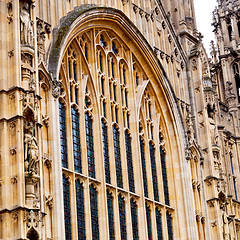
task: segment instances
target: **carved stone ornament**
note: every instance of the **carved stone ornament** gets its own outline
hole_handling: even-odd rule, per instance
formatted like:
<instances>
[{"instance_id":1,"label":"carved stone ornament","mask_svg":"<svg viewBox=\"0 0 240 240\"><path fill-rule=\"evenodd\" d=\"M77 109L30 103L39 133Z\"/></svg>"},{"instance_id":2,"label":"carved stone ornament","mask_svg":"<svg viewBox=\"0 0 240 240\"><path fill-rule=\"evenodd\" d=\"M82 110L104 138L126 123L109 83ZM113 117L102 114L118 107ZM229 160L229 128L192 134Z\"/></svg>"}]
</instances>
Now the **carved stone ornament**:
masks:
<instances>
[{"instance_id":1,"label":"carved stone ornament","mask_svg":"<svg viewBox=\"0 0 240 240\"><path fill-rule=\"evenodd\" d=\"M28 45L32 46L33 44L33 23L30 16L30 7L28 3L24 2L22 5L20 12L20 36L21 44Z\"/></svg>"},{"instance_id":2,"label":"carved stone ornament","mask_svg":"<svg viewBox=\"0 0 240 240\"><path fill-rule=\"evenodd\" d=\"M46 204L51 210L53 206L53 199L52 195L49 195L45 197Z\"/></svg>"},{"instance_id":3,"label":"carved stone ornament","mask_svg":"<svg viewBox=\"0 0 240 240\"><path fill-rule=\"evenodd\" d=\"M39 227L43 226L43 214L39 211L35 211L31 210L30 212L26 211L25 214L24 221L26 222L27 228L32 228L30 227L37 228L41 228Z\"/></svg>"},{"instance_id":4,"label":"carved stone ornament","mask_svg":"<svg viewBox=\"0 0 240 240\"><path fill-rule=\"evenodd\" d=\"M53 80L55 81L52 81L52 93L53 97L57 98L58 97L60 96L61 86L60 82L56 81L58 80Z\"/></svg>"},{"instance_id":5,"label":"carved stone ornament","mask_svg":"<svg viewBox=\"0 0 240 240\"><path fill-rule=\"evenodd\" d=\"M128 0L122 0L122 4L125 5L130 1Z\"/></svg>"}]
</instances>

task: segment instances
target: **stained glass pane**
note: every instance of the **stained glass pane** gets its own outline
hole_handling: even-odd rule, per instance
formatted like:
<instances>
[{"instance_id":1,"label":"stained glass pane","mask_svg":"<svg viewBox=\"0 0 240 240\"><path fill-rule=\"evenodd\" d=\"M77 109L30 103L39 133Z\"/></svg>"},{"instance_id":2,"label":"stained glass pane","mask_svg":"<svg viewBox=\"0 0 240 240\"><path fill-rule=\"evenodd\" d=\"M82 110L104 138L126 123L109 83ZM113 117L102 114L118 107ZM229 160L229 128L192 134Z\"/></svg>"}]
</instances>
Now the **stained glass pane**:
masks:
<instances>
[{"instance_id":1,"label":"stained glass pane","mask_svg":"<svg viewBox=\"0 0 240 240\"><path fill-rule=\"evenodd\" d=\"M144 193L145 197L148 197L148 190L147 175L146 167L145 152L145 148L144 143L142 139L140 139L140 145L141 157L142 167L143 179L144 189Z\"/></svg>"},{"instance_id":2,"label":"stained glass pane","mask_svg":"<svg viewBox=\"0 0 240 240\"><path fill-rule=\"evenodd\" d=\"M87 111L85 114L85 118L86 134L87 151L88 167L89 177L95 178L95 162L94 151L93 134L92 120L90 115Z\"/></svg>"},{"instance_id":3,"label":"stained glass pane","mask_svg":"<svg viewBox=\"0 0 240 240\"><path fill-rule=\"evenodd\" d=\"M107 193L107 202L108 212L108 216L109 232L109 239L111 240L115 240L115 234L114 221L114 217L113 202L113 198L111 194L110 194L108 190Z\"/></svg>"},{"instance_id":4,"label":"stained glass pane","mask_svg":"<svg viewBox=\"0 0 240 240\"><path fill-rule=\"evenodd\" d=\"M152 178L154 194L154 199L155 201L159 201L158 182L156 166L155 152L155 148L152 142L150 142L149 145L150 154L151 164L152 174Z\"/></svg>"},{"instance_id":5,"label":"stained glass pane","mask_svg":"<svg viewBox=\"0 0 240 240\"><path fill-rule=\"evenodd\" d=\"M148 236L148 240L152 240L152 231L151 216L151 210L149 206L148 207L146 203L146 212L147 224Z\"/></svg>"},{"instance_id":6,"label":"stained glass pane","mask_svg":"<svg viewBox=\"0 0 240 240\"><path fill-rule=\"evenodd\" d=\"M105 177L106 183L111 183L110 169L109 156L109 152L108 139L108 135L107 124L102 121L102 132L103 148L104 161L105 169Z\"/></svg>"},{"instance_id":7,"label":"stained glass pane","mask_svg":"<svg viewBox=\"0 0 240 240\"><path fill-rule=\"evenodd\" d=\"M162 224L162 219L160 210L157 208L155 209L156 217L157 233L157 239L159 240L163 240Z\"/></svg>"},{"instance_id":8,"label":"stained glass pane","mask_svg":"<svg viewBox=\"0 0 240 240\"><path fill-rule=\"evenodd\" d=\"M121 236L121 240L127 240L127 236L126 219L126 215L125 202L123 198L119 195L118 197L119 211L120 226Z\"/></svg>"},{"instance_id":9,"label":"stained glass pane","mask_svg":"<svg viewBox=\"0 0 240 240\"><path fill-rule=\"evenodd\" d=\"M99 240L99 227L98 210L98 205L97 192L93 185L91 185L90 188L90 199L91 215L92 233L92 239L97 240Z\"/></svg>"},{"instance_id":10,"label":"stained glass pane","mask_svg":"<svg viewBox=\"0 0 240 240\"><path fill-rule=\"evenodd\" d=\"M63 189L64 207L64 213L65 231L65 236L66 240L70 240L72 239L71 224L71 216L70 199L70 189L68 179L63 174Z\"/></svg>"},{"instance_id":11,"label":"stained glass pane","mask_svg":"<svg viewBox=\"0 0 240 240\"><path fill-rule=\"evenodd\" d=\"M133 240L137 240L139 239L138 224L138 219L137 208L137 204L132 198L130 203L131 205L131 212L132 224Z\"/></svg>"},{"instance_id":12,"label":"stained glass pane","mask_svg":"<svg viewBox=\"0 0 240 240\"><path fill-rule=\"evenodd\" d=\"M129 189L131 192L135 192L135 190L134 176L133 167L132 152L131 139L130 135L126 130L125 133L125 137L126 153L127 160L128 174L129 185Z\"/></svg>"},{"instance_id":13,"label":"stained glass pane","mask_svg":"<svg viewBox=\"0 0 240 240\"><path fill-rule=\"evenodd\" d=\"M165 153L161 147L160 148L161 161L162 171L163 185L164 189L165 203L165 204L170 205L169 196L168 184L167 173L166 166Z\"/></svg>"},{"instance_id":14,"label":"stained glass pane","mask_svg":"<svg viewBox=\"0 0 240 240\"><path fill-rule=\"evenodd\" d=\"M78 179L76 182L76 195L77 213L77 219L78 235L78 239L85 240L86 238L85 218L84 200L84 189L82 184Z\"/></svg>"},{"instance_id":15,"label":"stained glass pane","mask_svg":"<svg viewBox=\"0 0 240 240\"><path fill-rule=\"evenodd\" d=\"M67 141L66 124L66 114L64 105L59 100L59 111L60 129L60 138L61 150L61 154L62 166L66 168L68 168L68 163L67 146Z\"/></svg>"},{"instance_id":16,"label":"stained glass pane","mask_svg":"<svg viewBox=\"0 0 240 240\"><path fill-rule=\"evenodd\" d=\"M80 134L79 118L79 115L77 111L72 106L71 110L72 120L72 132L73 146L74 164L75 171L81 173L82 171L81 154Z\"/></svg>"},{"instance_id":17,"label":"stained glass pane","mask_svg":"<svg viewBox=\"0 0 240 240\"><path fill-rule=\"evenodd\" d=\"M166 215L167 219L167 224L168 234L168 238L169 240L173 240L173 233L172 222L172 218L168 211L167 211Z\"/></svg>"},{"instance_id":18,"label":"stained glass pane","mask_svg":"<svg viewBox=\"0 0 240 240\"><path fill-rule=\"evenodd\" d=\"M115 161L116 169L117 185L118 187L123 188L122 170L121 159L120 147L120 143L119 132L116 126L114 124L113 129L113 135L114 147Z\"/></svg>"}]
</instances>

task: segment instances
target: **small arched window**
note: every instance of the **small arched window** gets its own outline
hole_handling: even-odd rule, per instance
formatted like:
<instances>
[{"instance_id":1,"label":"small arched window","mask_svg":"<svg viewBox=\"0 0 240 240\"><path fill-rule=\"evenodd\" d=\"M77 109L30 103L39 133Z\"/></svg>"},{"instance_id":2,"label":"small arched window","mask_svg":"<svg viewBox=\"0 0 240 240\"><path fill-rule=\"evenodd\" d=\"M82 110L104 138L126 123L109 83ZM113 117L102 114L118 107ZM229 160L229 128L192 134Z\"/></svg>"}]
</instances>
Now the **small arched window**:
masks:
<instances>
[{"instance_id":1,"label":"small arched window","mask_svg":"<svg viewBox=\"0 0 240 240\"><path fill-rule=\"evenodd\" d=\"M139 240L138 221L137 205L137 203L133 200L135 199L131 199L130 203L131 207L131 214L132 224L133 240Z\"/></svg>"},{"instance_id":2,"label":"small arched window","mask_svg":"<svg viewBox=\"0 0 240 240\"><path fill-rule=\"evenodd\" d=\"M96 188L92 185L90 185L90 202L91 216L92 234L92 239L97 240L101 239L100 238L99 229L99 224L98 207L98 194Z\"/></svg>"},{"instance_id":3,"label":"small arched window","mask_svg":"<svg viewBox=\"0 0 240 240\"><path fill-rule=\"evenodd\" d=\"M63 174L63 189L64 207L64 213L65 231L65 237L66 239L70 239L72 238L71 223L71 215L70 198L70 185L67 177Z\"/></svg>"},{"instance_id":4,"label":"small arched window","mask_svg":"<svg viewBox=\"0 0 240 240\"><path fill-rule=\"evenodd\" d=\"M146 215L147 223L148 237L149 240L152 240L152 229L151 216L151 212L150 205L149 207L146 203Z\"/></svg>"},{"instance_id":5,"label":"small arched window","mask_svg":"<svg viewBox=\"0 0 240 240\"><path fill-rule=\"evenodd\" d=\"M120 195L118 197L119 213L120 225L121 239L125 240L127 239L127 235L126 218L126 211L125 202L124 198Z\"/></svg>"},{"instance_id":6,"label":"small arched window","mask_svg":"<svg viewBox=\"0 0 240 240\"><path fill-rule=\"evenodd\" d=\"M157 239L159 240L163 240L163 236L162 225L162 218L160 208L159 210L156 206L155 213L156 217L157 233Z\"/></svg>"}]
</instances>

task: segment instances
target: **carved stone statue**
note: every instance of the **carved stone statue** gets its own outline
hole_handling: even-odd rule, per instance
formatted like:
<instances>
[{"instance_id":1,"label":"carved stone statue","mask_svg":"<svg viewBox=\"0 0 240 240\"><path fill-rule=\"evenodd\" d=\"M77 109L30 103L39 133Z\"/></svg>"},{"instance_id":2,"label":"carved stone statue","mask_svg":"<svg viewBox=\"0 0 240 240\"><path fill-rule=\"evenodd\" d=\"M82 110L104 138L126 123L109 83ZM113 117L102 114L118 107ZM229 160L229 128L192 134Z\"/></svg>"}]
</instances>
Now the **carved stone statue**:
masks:
<instances>
[{"instance_id":1,"label":"carved stone statue","mask_svg":"<svg viewBox=\"0 0 240 240\"><path fill-rule=\"evenodd\" d=\"M22 10L21 8L20 15L20 22L21 40L21 44L23 44L32 45L33 37L33 23L31 20L29 12L29 4L27 3L23 3Z\"/></svg>"},{"instance_id":2,"label":"carved stone statue","mask_svg":"<svg viewBox=\"0 0 240 240\"><path fill-rule=\"evenodd\" d=\"M27 122L25 125L24 130L24 134L25 152L25 171L30 172L35 172L36 174L36 164L38 160L39 149L38 148L38 143L36 138L34 135L34 126L33 122Z\"/></svg>"}]
</instances>

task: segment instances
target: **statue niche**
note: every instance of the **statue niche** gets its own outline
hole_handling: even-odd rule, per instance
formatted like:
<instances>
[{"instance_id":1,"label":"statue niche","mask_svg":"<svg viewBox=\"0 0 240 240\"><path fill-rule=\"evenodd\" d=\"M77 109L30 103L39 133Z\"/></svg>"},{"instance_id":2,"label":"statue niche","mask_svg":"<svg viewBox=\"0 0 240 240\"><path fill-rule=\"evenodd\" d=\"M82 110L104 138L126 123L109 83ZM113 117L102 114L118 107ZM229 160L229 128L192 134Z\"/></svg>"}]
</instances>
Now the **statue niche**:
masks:
<instances>
[{"instance_id":1,"label":"statue niche","mask_svg":"<svg viewBox=\"0 0 240 240\"><path fill-rule=\"evenodd\" d=\"M20 36L21 44L28 45L32 46L33 44L33 21L31 20L30 13L30 7L29 3L25 2L22 5L20 12Z\"/></svg>"},{"instance_id":2,"label":"statue niche","mask_svg":"<svg viewBox=\"0 0 240 240\"><path fill-rule=\"evenodd\" d=\"M24 158L25 172L27 172L33 174L37 174L38 168L37 164L38 162L39 150L37 138L35 136L35 123L32 111L30 109L26 109L25 113L24 134Z\"/></svg>"}]
</instances>

